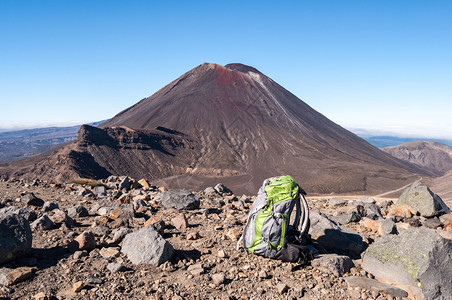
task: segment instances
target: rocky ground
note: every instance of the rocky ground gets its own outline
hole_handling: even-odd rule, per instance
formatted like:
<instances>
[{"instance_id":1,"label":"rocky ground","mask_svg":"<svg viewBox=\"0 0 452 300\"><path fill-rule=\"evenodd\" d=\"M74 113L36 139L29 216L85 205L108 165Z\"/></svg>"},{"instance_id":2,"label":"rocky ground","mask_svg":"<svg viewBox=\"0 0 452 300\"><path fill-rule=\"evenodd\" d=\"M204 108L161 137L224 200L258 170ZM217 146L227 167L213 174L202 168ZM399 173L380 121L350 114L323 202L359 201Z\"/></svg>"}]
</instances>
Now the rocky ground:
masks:
<instances>
[{"instance_id":1,"label":"rocky ground","mask_svg":"<svg viewBox=\"0 0 452 300\"><path fill-rule=\"evenodd\" d=\"M373 199L369 197L307 197L311 212L311 234L320 244L322 255L307 265L301 265L266 259L235 249L254 197L234 195L221 185L199 192L165 191L144 181L136 182L128 178L110 178L103 186L93 187L97 182L89 181L60 185L36 181L32 182L13 180L0 182L0 215L14 212L29 220L32 232L32 246L29 252L14 259L7 258L0 267L0 298L5 299L126 299L371 299L400 299L409 297L403 291L376 281L371 273L363 269L361 253L376 240L391 236L413 227L430 227L447 239L452 237L452 215L423 217L419 212L418 216L402 205L390 205L397 199ZM329 230L340 233L327 240ZM147 254L148 249L157 253ZM440 287L443 291L450 287ZM151 243L146 245L152 235Z\"/></svg>"}]
</instances>

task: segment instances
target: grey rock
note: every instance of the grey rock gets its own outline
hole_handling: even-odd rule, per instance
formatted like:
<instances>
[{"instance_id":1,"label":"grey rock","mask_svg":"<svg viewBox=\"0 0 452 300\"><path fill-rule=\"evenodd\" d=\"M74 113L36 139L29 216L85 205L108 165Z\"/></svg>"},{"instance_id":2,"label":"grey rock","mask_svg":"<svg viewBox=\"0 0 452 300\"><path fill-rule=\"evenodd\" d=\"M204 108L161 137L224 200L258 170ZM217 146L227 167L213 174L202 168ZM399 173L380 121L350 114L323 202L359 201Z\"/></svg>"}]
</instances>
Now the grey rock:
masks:
<instances>
[{"instance_id":1,"label":"grey rock","mask_svg":"<svg viewBox=\"0 0 452 300\"><path fill-rule=\"evenodd\" d=\"M106 197L107 195L107 190L105 186L97 186L93 188L93 190L94 194L98 197Z\"/></svg>"},{"instance_id":2,"label":"grey rock","mask_svg":"<svg viewBox=\"0 0 452 300\"><path fill-rule=\"evenodd\" d=\"M215 285L219 285L224 283L226 278L225 279L225 275L222 273L216 273L218 274L214 274L210 277L212 277L212 280Z\"/></svg>"},{"instance_id":3,"label":"grey rock","mask_svg":"<svg viewBox=\"0 0 452 300\"><path fill-rule=\"evenodd\" d=\"M88 252L85 250L82 251L80 250L76 251L75 251L73 255L74 260L75 259L79 259L83 257L88 256Z\"/></svg>"},{"instance_id":4,"label":"grey rock","mask_svg":"<svg viewBox=\"0 0 452 300\"><path fill-rule=\"evenodd\" d=\"M9 213L18 214L22 216L27 220L31 222L32 221L36 220L37 216L36 212L33 210L29 208L22 208L15 206L7 206L1 209L0 208L0 213L11 214Z\"/></svg>"},{"instance_id":5,"label":"grey rock","mask_svg":"<svg viewBox=\"0 0 452 300\"><path fill-rule=\"evenodd\" d=\"M350 212L336 216L331 216L330 218L337 223L344 225L350 223L355 223L360 221L361 220L361 216L355 211L352 211Z\"/></svg>"},{"instance_id":6,"label":"grey rock","mask_svg":"<svg viewBox=\"0 0 452 300\"><path fill-rule=\"evenodd\" d=\"M422 221L422 225L428 228L435 229L436 229L442 225L442 224L439 218L438 217L434 217L434 218L425 219Z\"/></svg>"},{"instance_id":7,"label":"grey rock","mask_svg":"<svg viewBox=\"0 0 452 300\"><path fill-rule=\"evenodd\" d=\"M139 211L137 210L143 209L143 207L147 208L149 207L147 203L143 200L141 199L137 200L134 200L133 205L133 210L135 211Z\"/></svg>"},{"instance_id":8,"label":"grey rock","mask_svg":"<svg viewBox=\"0 0 452 300\"><path fill-rule=\"evenodd\" d=\"M402 298L408 296L408 294L405 290L395 287L394 286L377 281L377 280L364 277L354 276L344 278L349 287L359 287L365 289L382 293L388 294L394 297L398 297Z\"/></svg>"},{"instance_id":9,"label":"grey rock","mask_svg":"<svg viewBox=\"0 0 452 300\"><path fill-rule=\"evenodd\" d=\"M218 183L214 188L214 190L220 194L220 195L227 194L232 194L232 191L223 184L222 183Z\"/></svg>"},{"instance_id":10,"label":"grey rock","mask_svg":"<svg viewBox=\"0 0 452 300\"><path fill-rule=\"evenodd\" d=\"M362 217L366 217L375 220L379 219L383 217L381 213L380 209L376 204L370 203L361 202L361 203L357 205L357 208L358 212L361 216Z\"/></svg>"},{"instance_id":11,"label":"grey rock","mask_svg":"<svg viewBox=\"0 0 452 300\"><path fill-rule=\"evenodd\" d=\"M198 209L200 205L200 201L198 197L192 193L186 190L182 189L173 189L162 193L158 195L160 195L161 202L163 206L167 208L182 209L191 210Z\"/></svg>"},{"instance_id":12,"label":"grey rock","mask_svg":"<svg viewBox=\"0 0 452 300\"><path fill-rule=\"evenodd\" d=\"M106 268L108 268L106 269L113 273L116 273L125 269L125 268L122 264L118 263L117 263L111 262L113 263L109 263Z\"/></svg>"},{"instance_id":13,"label":"grey rock","mask_svg":"<svg viewBox=\"0 0 452 300\"><path fill-rule=\"evenodd\" d=\"M208 187L204 190L204 194L214 196L214 195L218 195L217 191L212 187Z\"/></svg>"},{"instance_id":14,"label":"grey rock","mask_svg":"<svg viewBox=\"0 0 452 300\"><path fill-rule=\"evenodd\" d=\"M84 187L82 187L78 189L78 191L77 195L82 197L92 195L92 191Z\"/></svg>"},{"instance_id":15,"label":"grey rock","mask_svg":"<svg viewBox=\"0 0 452 300\"><path fill-rule=\"evenodd\" d=\"M410 186L406 189L404 191L397 201L395 205L402 204L406 204L413 208L412 214L416 214L418 211L422 217L430 217L439 216L450 212L449 208L438 195L434 193L426 186L417 181Z\"/></svg>"},{"instance_id":16,"label":"grey rock","mask_svg":"<svg viewBox=\"0 0 452 300\"><path fill-rule=\"evenodd\" d=\"M310 214L310 219L311 225L309 233L318 243L330 253L334 253L346 255L354 258L358 258L365 248L365 244L361 236L356 232L338 224L328 218L322 213L311 211Z\"/></svg>"},{"instance_id":17,"label":"grey rock","mask_svg":"<svg viewBox=\"0 0 452 300\"><path fill-rule=\"evenodd\" d=\"M157 231L150 226L148 226L129 234L124 238L121 250L122 253L126 254L130 261L135 264L149 264L157 266L171 259L174 253L174 249L170 243L163 239Z\"/></svg>"},{"instance_id":18,"label":"grey rock","mask_svg":"<svg viewBox=\"0 0 452 300\"><path fill-rule=\"evenodd\" d=\"M370 196L359 196L358 199L358 201L364 203L369 203L374 204L377 202Z\"/></svg>"},{"instance_id":19,"label":"grey rock","mask_svg":"<svg viewBox=\"0 0 452 300\"><path fill-rule=\"evenodd\" d=\"M343 199L339 197L333 197L328 200L328 203L333 207L337 207L346 205L347 202Z\"/></svg>"},{"instance_id":20,"label":"grey rock","mask_svg":"<svg viewBox=\"0 0 452 300\"><path fill-rule=\"evenodd\" d=\"M424 228L412 228L402 232L398 235L389 235L376 240L366 251L363 255L362 262L363 269L372 274L379 280L396 285L406 286L405 290L411 294L420 298L424 297L428 299L447 299L452 293L452 285L450 279L450 275L452 271L452 241L444 239L435 230Z\"/></svg>"},{"instance_id":21,"label":"grey rock","mask_svg":"<svg viewBox=\"0 0 452 300\"><path fill-rule=\"evenodd\" d=\"M199 264L194 264L189 266L187 269L187 271L191 273L192 275L196 276L201 275L205 271L203 266L201 265L203 264L197 263Z\"/></svg>"},{"instance_id":22,"label":"grey rock","mask_svg":"<svg viewBox=\"0 0 452 300\"><path fill-rule=\"evenodd\" d=\"M311 261L311 265L317 268L326 273L333 273L335 276L339 277L348 272L349 272L352 267L354 267L354 263L350 257L334 254L325 254Z\"/></svg>"},{"instance_id":23,"label":"grey rock","mask_svg":"<svg viewBox=\"0 0 452 300\"><path fill-rule=\"evenodd\" d=\"M287 292L289 288L286 284L282 283L278 283L276 286L276 290L277 290L279 294L283 294Z\"/></svg>"},{"instance_id":24,"label":"grey rock","mask_svg":"<svg viewBox=\"0 0 452 300\"><path fill-rule=\"evenodd\" d=\"M133 231L129 228L122 228L114 232L112 242L117 244L121 242L127 234L131 233Z\"/></svg>"},{"instance_id":25,"label":"grey rock","mask_svg":"<svg viewBox=\"0 0 452 300\"><path fill-rule=\"evenodd\" d=\"M0 213L0 264L10 261L27 254L30 252L32 243L32 234L29 223L24 217L18 214L8 213Z\"/></svg>"},{"instance_id":26,"label":"grey rock","mask_svg":"<svg viewBox=\"0 0 452 300\"><path fill-rule=\"evenodd\" d=\"M36 230L40 229L44 230L48 230L52 228L54 225L54 224L47 214L43 214L40 218L36 219L35 221L31 223L31 229Z\"/></svg>"},{"instance_id":27,"label":"grey rock","mask_svg":"<svg viewBox=\"0 0 452 300\"><path fill-rule=\"evenodd\" d=\"M43 206L42 209L45 212L49 212L55 209L58 209L59 208L58 204L50 201L46 201Z\"/></svg>"},{"instance_id":28,"label":"grey rock","mask_svg":"<svg viewBox=\"0 0 452 300\"><path fill-rule=\"evenodd\" d=\"M32 206L41 207L44 205L44 201L41 199L37 197L32 193L26 193L20 197L21 201L26 203L28 205Z\"/></svg>"},{"instance_id":29,"label":"grey rock","mask_svg":"<svg viewBox=\"0 0 452 300\"><path fill-rule=\"evenodd\" d=\"M87 209L84 206L80 205L76 205L68 209L68 216L72 218L79 217L85 217L89 215L89 213Z\"/></svg>"},{"instance_id":30,"label":"grey rock","mask_svg":"<svg viewBox=\"0 0 452 300\"><path fill-rule=\"evenodd\" d=\"M122 189L129 190L131 186L131 183L129 177L126 177L122 179L119 185L119 188Z\"/></svg>"},{"instance_id":31,"label":"grey rock","mask_svg":"<svg viewBox=\"0 0 452 300\"><path fill-rule=\"evenodd\" d=\"M379 233L381 236L385 236L391 234L397 234L397 230L396 223L392 220L388 219L384 219L380 221L381 225L379 229Z\"/></svg>"}]
</instances>

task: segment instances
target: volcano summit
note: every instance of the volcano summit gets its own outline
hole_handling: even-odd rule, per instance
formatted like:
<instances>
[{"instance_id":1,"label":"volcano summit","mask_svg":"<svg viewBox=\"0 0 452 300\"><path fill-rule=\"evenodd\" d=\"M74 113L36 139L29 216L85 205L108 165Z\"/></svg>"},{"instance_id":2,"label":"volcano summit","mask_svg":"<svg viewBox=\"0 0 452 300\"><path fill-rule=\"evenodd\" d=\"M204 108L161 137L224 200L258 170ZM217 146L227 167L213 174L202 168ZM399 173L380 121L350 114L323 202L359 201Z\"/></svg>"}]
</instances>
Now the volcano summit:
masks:
<instances>
[{"instance_id":1,"label":"volcano summit","mask_svg":"<svg viewBox=\"0 0 452 300\"><path fill-rule=\"evenodd\" d=\"M85 125L80 129L77 139L61 148L31 159L14 163L3 169L3 173L16 176L25 176L29 173L36 177L66 180L76 176L100 178L110 175L129 175L136 178L144 178L174 187L204 188L221 181L237 193L255 193L265 178L281 174L290 174L309 192L325 193L332 192L374 192L402 186L422 172L419 168L397 159L373 146L320 114L268 77L251 67L240 64L221 65L204 63L181 76L148 98L144 99L123 111L97 128Z\"/></svg>"}]
</instances>

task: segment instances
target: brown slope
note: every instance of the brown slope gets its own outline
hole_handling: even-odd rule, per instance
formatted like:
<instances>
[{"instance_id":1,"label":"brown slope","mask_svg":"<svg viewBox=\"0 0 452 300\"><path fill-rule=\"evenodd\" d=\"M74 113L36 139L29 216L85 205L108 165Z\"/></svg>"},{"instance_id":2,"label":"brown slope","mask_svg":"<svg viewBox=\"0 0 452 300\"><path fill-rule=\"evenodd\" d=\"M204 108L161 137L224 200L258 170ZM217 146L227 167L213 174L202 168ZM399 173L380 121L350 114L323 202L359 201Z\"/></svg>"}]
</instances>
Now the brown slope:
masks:
<instances>
[{"instance_id":1,"label":"brown slope","mask_svg":"<svg viewBox=\"0 0 452 300\"><path fill-rule=\"evenodd\" d=\"M238 191L255 193L264 178L278 174L290 173L311 192L340 192L382 190L400 185L413 178L413 173L422 171L389 155L372 146L360 138L329 120L273 81L253 68L241 64L219 65L206 63L186 73L148 98L144 99L101 125L104 128L114 126L125 126L136 129L148 129L162 126L183 132L198 142L200 150L196 155L191 168L185 175L172 177L166 181L171 185L203 187L219 180L226 182ZM229 173L235 175L226 177Z\"/></svg>"},{"instance_id":2,"label":"brown slope","mask_svg":"<svg viewBox=\"0 0 452 300\"><path fill-rule=\"evenodd\" d=\"M443 175L452 169L452 147L446 145L441 143L430 141L412 141L414 142L409 142L396 146L384 148L383 150L397 158L417 165L425 169L431 170L433 172L437 175Z\"/></svg>"},{"instance_id":3,"label":"brown slope","mask_svg":"<svg viewBox=\"0 0 452 300\"><path fill-rule=\"evenodd\" d=\"M158 174L163 177L180 174L184 174L192 161L197 150L197 144L184 134L161 128L154 130L135 130L125 127L117 127L101 129L87 125L83 125L78 132L76 140L38 156L9 164L0 168L0 173L7 177L17 177L31 179L37 178L55 181L67 181L78 177L91 178L105 178L112 174L127 174L135 178L146 178L155 179L151 174Z\"/></svg>"}]
</instances>

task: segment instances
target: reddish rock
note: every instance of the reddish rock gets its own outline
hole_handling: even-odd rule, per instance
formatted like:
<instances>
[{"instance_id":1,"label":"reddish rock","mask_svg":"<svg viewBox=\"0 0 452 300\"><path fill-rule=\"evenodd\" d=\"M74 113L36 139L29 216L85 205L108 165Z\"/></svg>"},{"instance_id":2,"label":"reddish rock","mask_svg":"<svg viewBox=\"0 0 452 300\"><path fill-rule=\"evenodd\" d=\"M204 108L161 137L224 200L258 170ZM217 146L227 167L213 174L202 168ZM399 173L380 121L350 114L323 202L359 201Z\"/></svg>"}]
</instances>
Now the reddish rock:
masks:
<instances>
[{"instance_id":1,"label":"reddish rock","mask_svg":"<svg viewBox=\"0 0 452 300\"><path fill-rule=\"evenodd\" d=\"M109 217L112 219L116 219L120 217L122 214L123 216L123 211L119 208L115 208L109 213Z\"/></svg>"},{"instance_id":2,"label":"reddish rock","mask_svg":"<svg viewBox=\"0 0 452 300\"><path fill-rule=\"evenodd\" d=\"M92 250L96 247L96 243L94 234L92 232L86 231L85 231L77 237L71 242L69 246L70 250L74 251L79 250Z\"/></svg>"},{"instance_id":3,"label":"reddish rock","mask_svg":"<svg viewBox=\"0 0 452 300\"><path fill-rule=\"evenodd\" d=\"M186 229L188 226L189 225L187 219L185 215L181 213L171 220L172 225L177 229L182 231Z\"/></svg>"},{"instance_id":4,"label":"reddish rock","mask_svg":"<svg viewBox=\"0 0 452 300\"><path fill-rule=\"evenodd\" d=\"M389 212L389 214L394 214L392 215L398 216L404 218L411 218L412 216L412 209L409 205L405 204L398 204L400 205L395 205L390 207Z\"/></svg>"}]
</instances>

